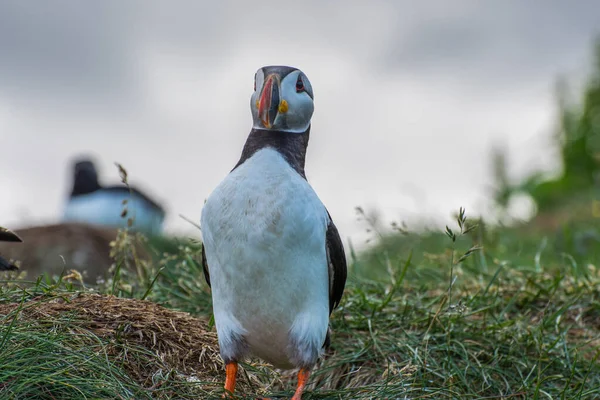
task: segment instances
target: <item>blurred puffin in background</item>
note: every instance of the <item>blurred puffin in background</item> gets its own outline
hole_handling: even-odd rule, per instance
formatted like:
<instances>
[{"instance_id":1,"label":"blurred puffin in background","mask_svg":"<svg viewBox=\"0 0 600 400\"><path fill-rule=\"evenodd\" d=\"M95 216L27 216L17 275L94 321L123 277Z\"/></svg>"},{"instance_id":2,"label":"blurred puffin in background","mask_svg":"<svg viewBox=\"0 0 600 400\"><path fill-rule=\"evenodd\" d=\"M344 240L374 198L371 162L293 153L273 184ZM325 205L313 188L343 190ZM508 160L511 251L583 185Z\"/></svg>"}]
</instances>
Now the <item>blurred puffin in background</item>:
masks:
<instances>
[{"instance_id":1,"label":"blurred puffin in background","mask_svg":"<svg viewBox=\"0 0 600 400\"><path fill-rule=\"evenodd\" d=\"M221 355L226 365L225 390L234 393L238 362L248 355L257 356L282 369L299 369L297 388L292 400L300 400L311 370L329 343L329 316L341 300L347 273L345 254L340 236L328 211L306 179L304 167L313 111L313 91L307 76L300 69L284 66L268 66L259 69L255 76L255 86L251 101L253 127L244 146L239 162L209 196L202 211L201 224L203 239L202 259L205 277L212 290L213 308Z\"/></svg>"},{"instance_id":2,"label":"blurred puffin in background","mask_svg":"<svg viewBox=\"0 0 600 400\"><path fill-rule=\"evenodd\" d=\"M11 231L5 228L0 227L0 241L13 242L22 242L22 239L18 235ZM0 271L13 271L18 270L18 267L10 262L4 258L0 256Z\"/></svg>"},{"instance_id":3,"label":"blurred puffin in background","mask_svg":"<svg viewBox=\"0 0 600 400\"><path fill-rule=\"evenodd\" d=\"M118 228L127 226L127 219L133 218L132 229L152 235L157 235L161 233L165 215L163 207L139 190L131 186L122 185L106 186L101 186L98 180L98 175L94 163L89 159L83 158L75 161L73 168L73 183L71 193L64 207L63 222L81 222L96 225ZM127 208L127 215L123 215L123 208Z\"/></svg>"}]
</instances>

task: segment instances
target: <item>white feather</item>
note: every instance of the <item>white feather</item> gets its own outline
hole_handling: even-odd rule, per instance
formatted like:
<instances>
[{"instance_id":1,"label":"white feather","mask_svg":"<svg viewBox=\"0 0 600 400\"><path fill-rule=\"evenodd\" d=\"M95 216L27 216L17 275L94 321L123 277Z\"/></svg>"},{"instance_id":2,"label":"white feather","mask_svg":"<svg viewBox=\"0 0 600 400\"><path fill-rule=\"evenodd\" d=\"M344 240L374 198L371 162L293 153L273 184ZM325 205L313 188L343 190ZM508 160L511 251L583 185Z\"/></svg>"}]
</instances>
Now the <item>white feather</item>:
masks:
<instances>
[{"instance_id":1,"label":"white feather","mask_svg":"<svg viewBox=\"0 0 600 400\"><path fill-rule=\"evenodd\" d=\"M70 198L65 207L63 217L63 221L68 222L81 222L98 225L114 227L127 227L127 218L134 217L134 222L133 227L141 231L156 234L161 232L164 218L163 214L150 204L134 193L130 194L124 192L104 191L100 189L92 193L80 195ZM124 199L128 199L127 206L128 213L125 218L121 217Z\"/></svg>"},{"instance_id":2,"label":"white feather","mask_svg":"<svg viewBox=\"0 0 600 400\"><path fill-rule=\"evenodd\" d=\"M276 150L267 148L259 151L228 175L209 197L202 212L201 225L211 281L214 314L222 356L232 358L238 350L232 344L232 333L243 335L250 352L282 369L313 365L322 349L328 326L328 271L325 238L328 221L327 211L311 187Z\"/></svg>"}]
</instances>

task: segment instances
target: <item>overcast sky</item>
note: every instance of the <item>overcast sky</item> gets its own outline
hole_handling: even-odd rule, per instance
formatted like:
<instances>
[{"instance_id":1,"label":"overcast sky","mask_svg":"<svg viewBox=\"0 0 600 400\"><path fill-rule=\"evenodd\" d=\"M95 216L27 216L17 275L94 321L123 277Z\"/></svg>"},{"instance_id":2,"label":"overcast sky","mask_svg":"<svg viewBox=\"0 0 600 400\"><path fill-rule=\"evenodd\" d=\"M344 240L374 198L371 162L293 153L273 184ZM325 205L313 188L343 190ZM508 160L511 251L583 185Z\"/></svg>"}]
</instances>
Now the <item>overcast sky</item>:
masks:
<instances>
[{"instance_id":1,"label":"overcast sky","mask_svg":"<svg viewBox=\"0 0 600 400\"><path fill-rule=\"evenodd\" d=\"M418 216L445 221L461 205L473 214L487 210L491 148L496 143L508 146L514 177L536 168L550 170L557 167L549 140L555 111L554 84L560 73L580 82L590 62L593 39L600 30L600 1L512 0L485 2L477 0L401 1L219 1L74 1L32 2L2 0L0 8L0 223L12 227L57 221L70 186L70 159L81 154L94 154L104 184L119 180L115 160L127 167L131 180L165 204L169 214L167 228L171 232L194 232L179 214L198 222L204 199L236 163L251 125L249 103L255 70L264 65L287 64L304 70L315 91L315 111L307 160L307 175L345 237L356 235L364 228L355 221L355 206L381 210L385 220L413 220Z\"/></svg>"}]
</instances>

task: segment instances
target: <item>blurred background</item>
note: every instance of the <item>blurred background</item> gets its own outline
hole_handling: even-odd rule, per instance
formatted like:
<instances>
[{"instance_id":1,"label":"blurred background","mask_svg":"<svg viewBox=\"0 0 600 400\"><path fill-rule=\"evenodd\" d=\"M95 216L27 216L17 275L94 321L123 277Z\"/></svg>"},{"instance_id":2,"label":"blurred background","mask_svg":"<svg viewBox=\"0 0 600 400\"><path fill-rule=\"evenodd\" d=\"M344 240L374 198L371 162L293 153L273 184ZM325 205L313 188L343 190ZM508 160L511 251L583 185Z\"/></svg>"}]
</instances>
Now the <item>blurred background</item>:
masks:
<instances>
[{"instance_id":1,"label":"blurred background","mask_svg":"<svg viewBox=\"0 0 600 400\"><path fill-rule=\"evenodd\" d=\"M344 238L360 238L364 229L356 220L356 205L388 225L391 220L442 225L459 206L495 222L529 219L542 210L564 204L564 196L581 193L594 199L600 149L600 54L593 45L600 30L600 3L593 1L429 1L324 1L284 2L106 1L98 2L61 1L36 3L18 1L0 1L0 223L13 229L59 222L72 185L72 160L83 155L93 156L102 185L120 182L116 161L126 168L129 180L166 209L165 231L172 234L198 236L198 230L179 215L198 223L204 200L236 163L251 125L249 103L255 70L264 65L287 64L303 69L315 90L315 110L307 163L307 176L332 215ZM585 203L591 216L593 201Z\"/></svg>"}]
</instances>

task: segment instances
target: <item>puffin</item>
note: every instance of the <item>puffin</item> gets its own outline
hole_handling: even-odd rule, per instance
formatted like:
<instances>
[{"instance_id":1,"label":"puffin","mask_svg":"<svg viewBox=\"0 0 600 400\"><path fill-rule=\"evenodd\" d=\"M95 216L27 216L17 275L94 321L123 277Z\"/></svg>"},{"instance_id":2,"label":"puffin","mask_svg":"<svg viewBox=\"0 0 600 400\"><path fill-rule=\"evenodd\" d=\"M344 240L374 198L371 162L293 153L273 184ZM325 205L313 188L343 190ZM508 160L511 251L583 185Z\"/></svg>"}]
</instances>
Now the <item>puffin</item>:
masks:
<instances>
[{"instance_id":1,"label":"puffin","mask_svg":"<svg viewBox=\"0 0 600 400\"><path fill-rule=\"evenodd\" d=\"M0 241L15 242L22 242L22 239L15 233L5 228L0 227ZM13 271L18 270L18 267L10 262L4 258L0 256L0 271Z\"/></svg>"},{"instance_id":2,"label":"puffin","mask_svg":"<svg viewBox=\"0 0 600 400\"><path fill-rule=\"evenodd\" d=\"M280 369L297 369L297 387L292 400L300 400L311 370L330 343L329 317L341 300L347 276L346 258L341 238L331 216L307 180L305 172L305 160L314 108L312 84L301 70L287 66L265 66L256 71L250 105L253 119L253 125L236 165L207 198L201 212L202 260L204 276L211 290L214 317L221 356L225 364L225 390L233 395L239 362L248 356L255 356Z\"/></svg>"},{"instance_id":3,"label":"puffin","mask_svg":"<svg viewBox=\"0 0 600 400\"><path fill-rule=\"evenodd\" d=\"M72 189L64 208L63 222L80 222L109 227L126 227L128 217L133 217L133 224L132 228L152 235L161 234L165 213L163 207L141 191L131 186L120 185L108 186L101 186L99 182L96 168L93 162L87 158L83 158L73 161L73 180ZM128 210L126 216L122 216L124 208Z\"/></svg>"}]
</instances>

